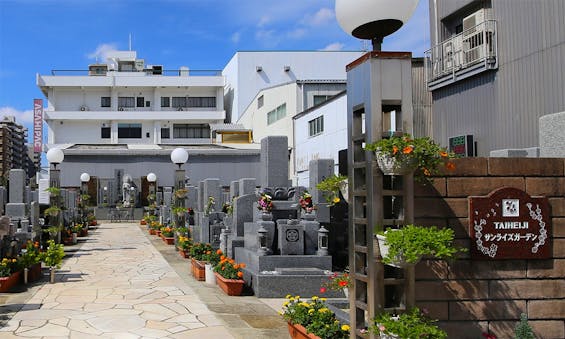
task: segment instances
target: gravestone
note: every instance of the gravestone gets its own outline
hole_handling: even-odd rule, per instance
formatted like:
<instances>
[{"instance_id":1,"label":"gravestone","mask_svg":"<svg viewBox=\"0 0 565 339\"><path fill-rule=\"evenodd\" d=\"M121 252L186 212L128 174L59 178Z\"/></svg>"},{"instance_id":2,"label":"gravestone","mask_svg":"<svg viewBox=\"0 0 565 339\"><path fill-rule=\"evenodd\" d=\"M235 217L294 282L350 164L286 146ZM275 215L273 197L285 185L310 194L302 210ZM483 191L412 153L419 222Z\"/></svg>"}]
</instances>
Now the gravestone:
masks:
<instances>
[{"instance_id":1,"label":"gravestone","mask_svg":"<svg viewBox=\"0 0 565 339\"><path fill-rule=\"evenodd\" d=\"M302 218L299 223L304 226L304 237L305 243L304 254L309 255L315 255L317 251L318 239L318 231L320 227L320 223L315 220L315 212L308 214L303 214Z\"/></svg>"},{"instance_id":2,"label":"gravestone","mask_svg":"<svg viewBox=\"0 0 565 339\"><path fill-rule=\"evenodd\" d=\"M25 171L22 169L13 169L9 171L9 203L24 203L24 197L26 177Z\"/></svg>"},{"instance_id":3,"label":"gravestone","mask_svg":"<svg viewBox=\"0 0 565 339\"><path fill-rule=\"evenodd\" d=\"M314 205L321 203L325 203L326 201L325 197L323 196L323 192L319 191L316 187L317 184L323 180L334 175L334 159L318 159L316 160L311 160L309 163L309 191L312 195L312 201Z\"/></svg>"},{"instance_id":4,"label":"gravestone","mask_svg":"<svg viewBox=\"0 0 565 339\"><path fill-rule=\"evenodd\" d=\"M285 136L269 136L261 140L260 167L260 183L261 187L285 187L289 186L288 151L288 138Z\"/></svg>"},{"instance_id":5,"label":"gravestone","mask_svg":"<svg viewBox=\"0 0 565 339\"><path fill-rule=\"evenodd\" d=\"M230 184L230 201L235 197L239 196L239 181L231 181Z\"/></svg>"},{"instance_id":6,"label":"gravestone","mask_svg":"<svg viewBox=\"0 0 565 339\"><path fill-rule=\"evenodd\" d=\"M6 216L2 216L1 218L0 216L0 239L3 239L6 235L10 236L13 235L15 230L12 230L10 217Z\"/></svg>"},{"instance_id":7,"label":"gravestone","mask_svg":"<svg viewBox=\"0 0 565 339\"><path fill-rule=\"evenodd\" d=\"M171 187L164 187L163 196L163 205L170 206L168 207L172 206L173 200L173 188Z\"/></svg>"},{"instance_id":8,"label":"gravestone","mask_svg":"<svg viewBox=\"0 0 565 339\"><path fill-rule=\"evenodd\" d=\"M255 194L256 188L256 179L254 178L243 178L239 180L239 195Z\"/></svg>"},{"instance_id":9,"label":"gravestone","mask_svg":"<svg viewBox=\"0 0 565 339\"><path fill-rule=\"evenodd\" d=\"M301 225L299 221L295 219L288 220L282 219L277 220L278 236L278 244L281 255L304 255L304 225Z\"/></svg>"},{"instance_id":10,"label":"gravestone","mask_svg":"<svg viewBox=\"0 0 565 339\"><path fill-rule=\"evenodd\" d=\"M159 206L163 204L163 193L161 192L157 192L156 195L156 205Z\"/></svg>"},{"instance_id":11,"label":"gravestone","mask_svg":"<svg viewBox=\"0 0 565 339\"><path fill-rule=\"evenodd\" d=\"M206 210L208 202L209 197L213 197L215 202L212 208L209 212L214 211L221 211L221 197L220 180L216 178L209 178L204 180L203 181L203 209Z\"/></svg>"},{"instance_id":12,"label":"gravestone","mask_svg":"<svg viewBox=\"0 0 565 339\"><path fill-rule=\"evenodd\" d=\"M198 196L198 187L194 186L189 186L187 187L188 189L187 198L185 201L186 203L186 207L189 207L194 209L196 207Z\"/></svg>"},{"instance_id":13,"label":"gravestone","mask_svg":"<svg viewBox=\"0 0 565 339\"><path fill-rule=\"evenodd\" d=\"M207 201L207 196L205 199L204 194L204 182L202 181L201 180L198 184L198 197L197 210L199 211L203 211L205 207L205 205Z\"/></svg>"},{"instance_id":14,"label":"gravestone","mask_svg":"<svg viewBox=\"0 0 565 339\"><path fill-rule=\"evenodd\" d=\"M243 195L234 200L233 219L232 223L233 227L232 231L235 236L244 236L244 223L253 221L255 212L253 204L258 200L255 194L246 194L248 195Z\"/></svg>"},{"instance_id":15,"label":"gravestone","mask_svg":"<svg viewBox=\"0 0 565 339\"><path fill-rule=\"evenodd\" d=\"M37 233L41 232L41 227L39 223L40 211L39 203L36 201L32 201L30 205L30 219L33 231Z\"/></svg>"}]
</instances>

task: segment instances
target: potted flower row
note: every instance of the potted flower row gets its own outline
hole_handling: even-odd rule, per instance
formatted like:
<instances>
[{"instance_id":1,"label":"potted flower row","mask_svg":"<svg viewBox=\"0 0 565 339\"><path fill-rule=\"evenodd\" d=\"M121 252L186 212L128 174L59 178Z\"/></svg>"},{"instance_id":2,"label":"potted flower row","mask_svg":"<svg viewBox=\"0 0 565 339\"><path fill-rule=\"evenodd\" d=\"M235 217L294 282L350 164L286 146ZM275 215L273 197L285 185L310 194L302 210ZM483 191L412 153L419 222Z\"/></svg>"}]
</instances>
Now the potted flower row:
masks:
<instances>
[{"instance_id":1,"label":"potted flower row","mask_svg":"<svg viewBox=\"0 0 565 339\"><path fill-rule=\"evenodd\" d=\"M286 300L283 304L282 309L279 313L288 324L288 328L291 338L308 339L306 338L335 339L342 339L349 338L350 328L348 324L340 324L335 315L325 304L326 299L314 296L309 300L303 300L298 296L287 295Z\"/></svg>"},{"instance_id":2,"label":"potted flower row","mask_svg":"<svg viewBox=\"0 0 565 339\"><path fill-rule=\"evenodd\" d=\"M181 235L178 237L177 248L181 257L186 258L190 257L190 250L193 244L193 242L191 238L184 236Z\"/></svg>"},{"instance_id":3,"label":"potted flower row","mask_svg":"<svg viewBox=\"0 0 565 339\"><path fill-rule=\"evenodd\" d=\"M160 236L166 244L170 245L174 245L174 231L172 227L168 226L165 226L160 228Z\"/></svg>"}]
</instances>

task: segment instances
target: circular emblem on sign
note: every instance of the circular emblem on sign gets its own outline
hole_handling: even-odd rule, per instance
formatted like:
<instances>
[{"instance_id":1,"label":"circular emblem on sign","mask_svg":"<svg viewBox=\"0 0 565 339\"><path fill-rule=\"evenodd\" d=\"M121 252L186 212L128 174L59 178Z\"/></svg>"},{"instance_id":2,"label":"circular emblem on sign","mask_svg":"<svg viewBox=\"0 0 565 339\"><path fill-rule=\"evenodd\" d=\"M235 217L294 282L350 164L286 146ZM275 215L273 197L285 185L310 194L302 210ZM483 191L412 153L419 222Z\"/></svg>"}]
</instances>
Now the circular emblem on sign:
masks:
<instances>
[{"instance_id":1,"label":"circular emblem on sign","mask_svg":"<svg viewBox=\"0 0 565 339\"><path fill-rule=\"evenodd\" d=\"M299 233L297 229L290 229L286 230L286 240L289 242L297 242L299 239Z\"/></svg>"}]
</instances>

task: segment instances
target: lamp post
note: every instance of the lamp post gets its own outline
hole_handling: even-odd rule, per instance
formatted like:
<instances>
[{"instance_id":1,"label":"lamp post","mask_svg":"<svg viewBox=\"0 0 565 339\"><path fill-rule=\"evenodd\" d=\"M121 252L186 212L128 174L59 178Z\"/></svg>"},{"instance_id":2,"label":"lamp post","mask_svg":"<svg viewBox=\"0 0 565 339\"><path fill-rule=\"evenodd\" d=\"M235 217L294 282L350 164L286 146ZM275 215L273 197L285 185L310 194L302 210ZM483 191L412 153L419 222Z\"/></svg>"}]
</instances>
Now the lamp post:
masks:
<instances>
[{"instance_id":1,"label":"lamp post","mask_svg":"<svg viewBox=\"0 0 565 339\"><path fill-rule=\"evenodd\" d=\"M188 152L183 148L175 148L171 153L171 160L174 164L178 165L178 169L175 170L175 190L183 189L185 186L185 170L181 169L182 164L186 163L188 159ZM184 226L185 221L184 218L184 212L181 216L175 213L176 222L179 227ZM175 198L175 207L184 207L184 198Z\"/></svg>"},{"instance_id":2,"label":"lamp post","mask_svg":"<svg viewBox=\"0 0 565 339\"><path fill-rule=\"evenodd\" d=\"M80 175L81 186L80 195L81 209L80 211L83 223L83 225L87 225L87 205L88 199L85 199L85 197L88 193L88 184L90 180L90 176L89 174L85 172Z\"/></svg>"},{"instance_id":3,"label":"lamp post","mask_svg":"<svg viewBox=\"0 0 565 339\"><path fill-rule=\"evenodd\" d=\"M149 183L149 194L156 194L156 182L157 178L155 174L151 172L151 173L148 174L146 178Z\"/></svg>"},{"instance_id":4,"label":"lamp post","mask_svg":"<svg viewBox=\"0 0 565 339\"><path fill-rule=\"evenodd\" d=\"M61 163L64 158L64 152L60 149L55 147L48 150L46 156L48 161L52 166L50 169L50 187L54 187L59 188L60 186L60 170L56 166Z\"/></svg>"}]
</instances>

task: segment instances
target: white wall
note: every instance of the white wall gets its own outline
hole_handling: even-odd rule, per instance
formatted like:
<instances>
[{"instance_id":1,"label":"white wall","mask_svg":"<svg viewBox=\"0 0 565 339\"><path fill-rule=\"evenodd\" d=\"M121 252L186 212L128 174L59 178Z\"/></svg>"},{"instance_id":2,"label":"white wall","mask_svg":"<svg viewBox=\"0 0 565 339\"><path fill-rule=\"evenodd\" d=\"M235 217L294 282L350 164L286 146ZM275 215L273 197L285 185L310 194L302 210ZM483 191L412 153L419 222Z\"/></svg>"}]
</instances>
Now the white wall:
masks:
<instances>
[{"instance_id":1,"label":"white wall","mask_svg":"<svg viewBox=\"0 0 565 339\"><path fill-rule=\"evenodd\" d=\"M249 52L237 52L228 63L223 71L226 81L226 87L234 90L233 97L228 105L232 107L232 121L236 121L249 105L258 92L262 89L297 80L346 80L345 66L361 56L364 52L326 51L251 51ZM290 70L286 73L283 66L290 66ZM261 72L256 71L257 66L262 68Z\"/></svg>"},{"instance_id":2,"label":"white wall","mask_svg":"<svg viewBox=\"0 0 565 339\"><path fill-rule=\"evenodd\" d=\"M302 186L309 187L309 182L308 166L310 160L321 159L334 159L336 172L338 167L338 151L347 148L347 95L342 95L334 100L313 110L302 116L294 120L295 140L295 166L296 170L292 175L293 182ZM321 134L311 137L309 135L309 129L308 122L322 115L324 116L324 130Z\"/></svg>"}]
</instances>

